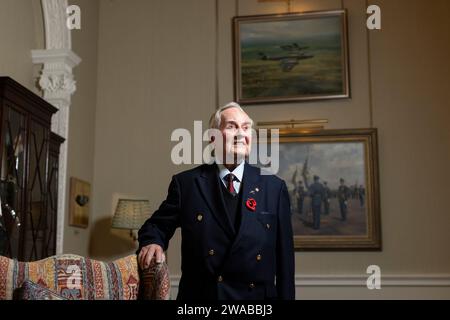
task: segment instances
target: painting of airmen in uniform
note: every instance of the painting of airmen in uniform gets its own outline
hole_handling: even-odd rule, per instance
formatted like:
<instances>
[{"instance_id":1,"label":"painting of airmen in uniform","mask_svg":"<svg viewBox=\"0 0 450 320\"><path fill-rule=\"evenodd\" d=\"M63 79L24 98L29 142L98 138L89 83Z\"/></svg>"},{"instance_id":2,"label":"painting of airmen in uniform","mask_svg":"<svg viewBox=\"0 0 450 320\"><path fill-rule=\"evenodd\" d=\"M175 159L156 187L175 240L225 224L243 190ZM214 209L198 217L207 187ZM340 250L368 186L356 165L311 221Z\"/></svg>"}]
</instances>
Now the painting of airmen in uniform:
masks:
<instances>
[{"instance_id":1,"label":"painting of airmen in uniform","mask_svg":"<svg viewBox=\"0 0 450 320\"><path fill-rule=\"evenodd\" d=\"M277 175L285 181L290 195L291 209L291 216L296 248L301 248L303 243L312 248L357 248L360 244L362 248L378 248L380 244L379 233L379 221L378 188L376 169L377 165L374 159L373 145L370 139L349 139L344 136L340 138L339 130L333 130L337 135L328 138L324 135L313 137L290 137L284 138L280 134L279 157L279 170ZM369 137L376 137L369 129Z\"/></svg>"},{"instance_id":2,"label":"painting of airmen in uniform","mask_svg":"<svg viewBox=\"0 0 450 320\"><path fill-rule=\"evenodd\" d=\"M365 188L364 161L364 147L362 143L343 143L337 144L321 143L296 145L292 144L280 144L280 167L286 169L278 174L286 181L290 195L293 227L296 234L334 235L365 234L367 222L364 201Z\"/></svg>"}]
</instances>

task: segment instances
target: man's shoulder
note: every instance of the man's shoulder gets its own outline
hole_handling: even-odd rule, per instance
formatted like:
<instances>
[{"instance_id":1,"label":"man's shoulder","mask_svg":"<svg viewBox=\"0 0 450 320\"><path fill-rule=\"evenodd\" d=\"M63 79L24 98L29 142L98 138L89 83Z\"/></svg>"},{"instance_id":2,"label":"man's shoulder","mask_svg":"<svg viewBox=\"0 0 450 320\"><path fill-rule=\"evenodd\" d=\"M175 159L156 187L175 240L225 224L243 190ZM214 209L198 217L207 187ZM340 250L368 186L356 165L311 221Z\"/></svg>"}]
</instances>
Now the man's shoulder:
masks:
<instances>
[{"instance_id":1,"label":"man's shoulder","mask_svg":"<svg viewBox=\"0 0 450 320\"><path fill-rule=\"evenodd\" d=\"M279 185L285 183L285 181L272 172L265 168L261 168L248 164L248 168L249 168L255 172L259 177L259 179L266 181L272 185Z\"/></svg>"},{"instance_id":2,"label":"man's shoulder","mask_svg":"<svg viewBox=\"0 0 450 320\"><path fill-rule=\"evenodd\" d=\"M213 169L213 166L215 166L215 164L203 164L193 168L182 171L178 173L174 174L174 177L181 180L195 177L201 175L204 171Z\"/></svg>"}]
</instances>

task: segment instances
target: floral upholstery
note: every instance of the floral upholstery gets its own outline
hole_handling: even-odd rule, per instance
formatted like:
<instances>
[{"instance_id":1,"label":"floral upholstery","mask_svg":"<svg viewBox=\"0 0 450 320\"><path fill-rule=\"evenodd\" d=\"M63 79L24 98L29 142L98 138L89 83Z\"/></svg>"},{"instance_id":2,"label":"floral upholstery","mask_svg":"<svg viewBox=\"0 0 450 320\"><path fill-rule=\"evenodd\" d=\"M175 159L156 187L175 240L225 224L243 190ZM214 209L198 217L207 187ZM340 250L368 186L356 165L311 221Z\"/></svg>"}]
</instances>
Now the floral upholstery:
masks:
<instances>
[{"instance_id":1,"label":"floral upholstery","mask_svg":"<svg viewBox=\"0 0 450 320\"><path fill-rule=\"evenodd\" d=\"M0 256L0 300L11 299L18 297L45 299L47 292L34 291L29 295L30 289L39 289L36 285L49 290L62 298L74 300L76 299L87 300L99 299L104 300L125 300L148 299L165 300L169 299L170 284L167 264L153 264L147 270L139 271L136 255L131 255L108 263L94 260L75 255L64 254L51 257L34 262L19 262L15 260Z\"/></svg>"}]
</instances>

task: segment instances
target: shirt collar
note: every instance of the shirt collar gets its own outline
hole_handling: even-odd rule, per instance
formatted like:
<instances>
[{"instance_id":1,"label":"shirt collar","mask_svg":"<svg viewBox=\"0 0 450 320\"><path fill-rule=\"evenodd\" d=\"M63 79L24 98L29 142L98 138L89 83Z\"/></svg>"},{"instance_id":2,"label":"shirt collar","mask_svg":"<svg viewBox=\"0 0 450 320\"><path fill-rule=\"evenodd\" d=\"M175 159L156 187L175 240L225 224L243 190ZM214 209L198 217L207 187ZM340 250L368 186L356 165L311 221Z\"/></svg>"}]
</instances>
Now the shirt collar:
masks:
<instances>
[{"instance_id":1,"label":"shirt collar","mask_svg":"<svg viewBox=\"0 0 450 320\"><path fill-rule=\"evenodd\" d=\"M237 178L239 182L243 182L242 181L245 165L245 161L243 161L231 172L222 164L217 164L219 171L219 177L223 180L226 175L230 173L231 173Z\"/></svg>"}]
</instances>

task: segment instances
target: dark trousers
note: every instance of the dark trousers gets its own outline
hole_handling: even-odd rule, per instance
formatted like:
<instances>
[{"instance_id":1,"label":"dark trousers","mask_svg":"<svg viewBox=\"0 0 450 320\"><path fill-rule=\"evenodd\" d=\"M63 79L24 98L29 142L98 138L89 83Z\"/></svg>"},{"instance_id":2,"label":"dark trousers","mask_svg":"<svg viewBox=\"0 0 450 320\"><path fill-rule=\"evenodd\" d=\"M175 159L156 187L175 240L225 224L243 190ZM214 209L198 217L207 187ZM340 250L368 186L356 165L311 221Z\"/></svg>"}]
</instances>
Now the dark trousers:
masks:
<instances>
[{"instance_id":1,"label":"dark trousers","mask_svg":"<svg viewBox=\"0 0 450 320\"><path fill-rule=\"evenodd\" d=\"M329 214L329 199L325 199L323 203L324 203L324 214L327 215Z\"/></svg>"},{"instance_id":2,"label":"dark trousers","mask_svg":"<svg viewBox=\"0 0 450 320\"><path fill-rule=\"evenodd\" d=\"M321 206L320 204L318 205L314 205L312 206L313 220L313 228L316 229L320 229L320 218L321 210Z\"/></svg>"},{"instance_id":3,"label":"dark trousers","mask_svg":"<svg viewBox=\"0 0 450 320\"><path fill-rule=\"evenodd\" d=\"M346 202L341 200L340 202L339 200L340 207L341 217L344 222L346 220L347 210L347 206Z\"/></svg>"},{"instance_id":4,"label":"dark trousers","mask_svg":"<svg viewBox=\"0 0 450 320\"><path fill-rule=\"evenodd\" d=\"M303 197L299 197L297 202L298 206L298 210L299 214L303 214L303 207L304 199Z\"/></svg>"}]
</instances>

